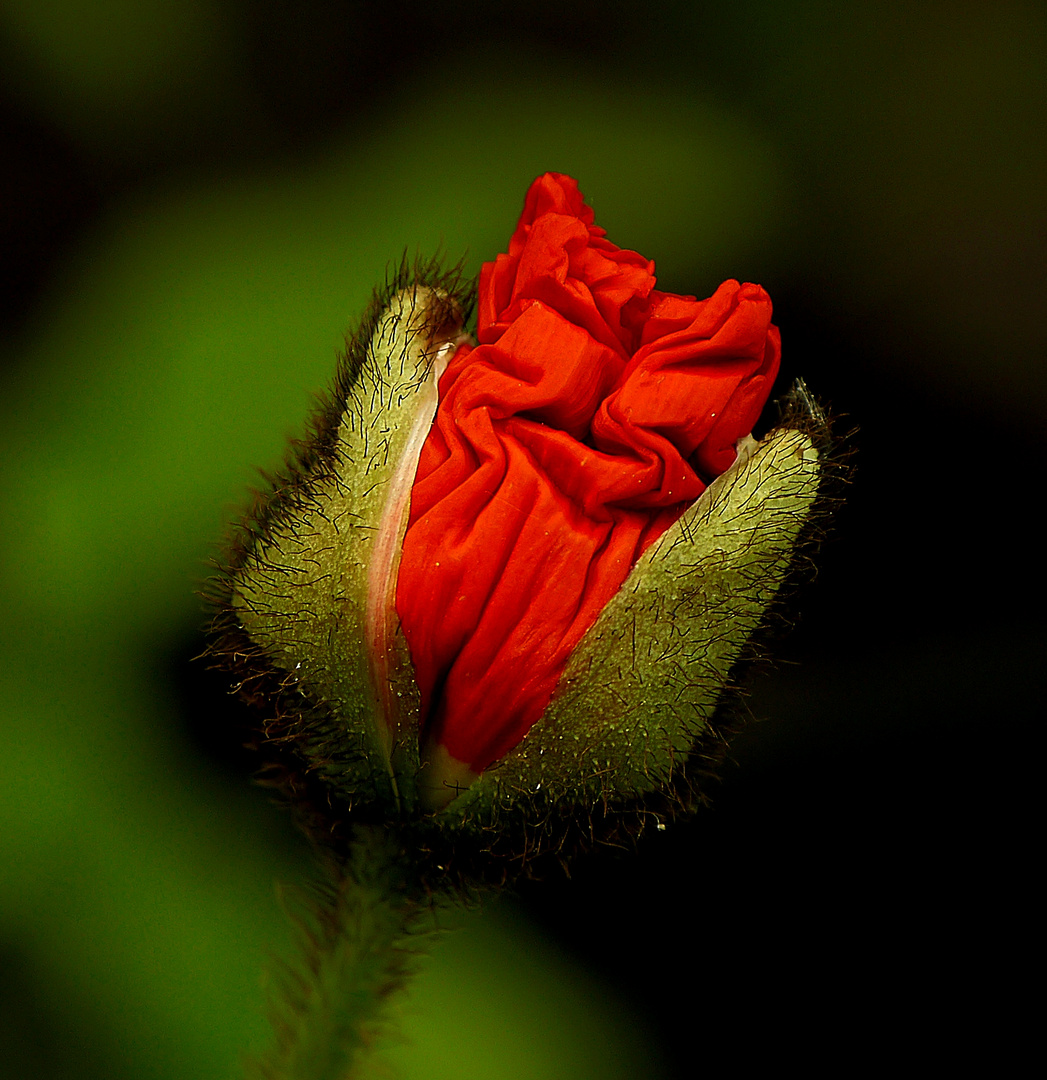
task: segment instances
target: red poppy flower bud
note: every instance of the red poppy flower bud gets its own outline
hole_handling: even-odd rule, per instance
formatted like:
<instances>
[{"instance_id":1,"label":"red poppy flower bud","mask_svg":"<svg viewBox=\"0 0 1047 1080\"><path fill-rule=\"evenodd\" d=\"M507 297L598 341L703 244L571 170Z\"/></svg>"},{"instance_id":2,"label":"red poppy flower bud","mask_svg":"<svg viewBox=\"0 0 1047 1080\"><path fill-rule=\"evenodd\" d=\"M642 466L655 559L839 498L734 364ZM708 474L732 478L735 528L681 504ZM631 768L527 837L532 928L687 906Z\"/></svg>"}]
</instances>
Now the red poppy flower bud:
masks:
<instances>
[{"instance_id":1,"label":"red poppy flower bud","mask_svg":"<svg viewBox=\"0 0 1047 1080\"><path fill-rule=\"evenodd\" d=\"M228 571L225 652L247 664L246 692L258 694L275 671L280 709L268 733L292 741L347 806L363 801L459 822L490 819L507 806L639 796L670 783L708 726L730 673L785 576L819 487L819 455L809 435L782 428L756 443L751 434L778 371L780 344L766 293L759 286L725 281L706 301L656 290L653 263L608 241L570 177L547 173L533 184L507 251L480 272L476 342L461 331L469 298L428 270L401 276L351 347L315 434L256 513Z\"/></svg>"}]
</instances>

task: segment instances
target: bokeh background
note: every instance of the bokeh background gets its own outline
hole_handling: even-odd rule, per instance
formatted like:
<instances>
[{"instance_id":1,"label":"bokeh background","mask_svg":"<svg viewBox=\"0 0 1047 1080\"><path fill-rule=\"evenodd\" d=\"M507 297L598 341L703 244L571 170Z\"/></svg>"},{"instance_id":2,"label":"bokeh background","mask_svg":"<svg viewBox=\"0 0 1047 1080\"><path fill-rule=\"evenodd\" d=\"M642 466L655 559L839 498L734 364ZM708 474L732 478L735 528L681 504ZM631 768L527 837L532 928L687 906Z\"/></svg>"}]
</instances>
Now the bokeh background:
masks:
<instances>
[{"instance_id":1,"label":"bokeh background","mask_svg":"<svg viewBox=\"0 0 1047 1080\"><path fill-rule=\"evenodd\" d=\"M772 294L785 345L784 378L801 375L857 432L854 483L773 671L753 683L750 725L705 814L621 859L610 854L487 908L443 944L407 1004L407 1041L391 1058L405 1080L675 1078L728 1064L850 1065L899 1055L929 1066L984 1050L998 1066L1019 1048L1032 1014L1012 988L1030 963L1037 762L1032 733L1044 702L1042 524L1045 425L1047 16L1037 3L738 3L533 0L525 6L463 0L418 8L337 0L3 0L0 20L0 1076L178 1080L238 1076L240 1052L264 1043L262 966L289 938L273 887L308 875L306 846L252 781L241 712L222 681L198 663L204 616L194 590L258 466L273 466L329 376L341 338L400 253L444 253L473 271L505 245L530 180L548 168L576 175L612 240L656 259L662 288L707 296L727 276L761 282Z\"/></svg>"}]
</instances>

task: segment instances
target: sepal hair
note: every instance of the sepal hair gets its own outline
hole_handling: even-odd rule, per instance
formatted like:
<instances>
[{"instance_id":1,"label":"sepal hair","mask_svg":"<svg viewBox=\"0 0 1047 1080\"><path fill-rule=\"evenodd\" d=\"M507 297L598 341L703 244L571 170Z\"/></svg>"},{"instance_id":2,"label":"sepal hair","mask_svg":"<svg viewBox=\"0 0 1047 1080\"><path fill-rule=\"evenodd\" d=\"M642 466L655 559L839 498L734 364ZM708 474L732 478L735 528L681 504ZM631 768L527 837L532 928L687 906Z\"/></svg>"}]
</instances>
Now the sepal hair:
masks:
<instances>
[{"instance_id":1,"label":"sepal hair","mask_svg":"<svg viewBox=\"0 0 1047 1080\"><path fill-rule=\"evenodd\" d=\"M323 485L338 484L338 431L344 420L365 429L364 404L379 388L368 384L368 358L383 318L396 295L422 289L444 300L429 310L434 324L446 316L461 324L470 316L475 299L475 281L464 277L460 264L446 270L438 259L409 261L406 254L375 292L367 312L345 342L331 388L320 395L302 437L292 441L282 467L264 478L242 518L232 528L216 565L217 572L205 585L204 596L213 612L209 645L203 656L212 666L231 673L231 690L256 709L261 721L247 742L262 755L259 781L285 796L309 834L343 850L350 839L349 822L383 822L389 815L365 745L347 734L327 699L305 693L296 673L279 664L273 652L245 630L237 585L246 565L259 562L296 588L290 573L259 555L279 546L274 539L307 514L324 515L315 494Z\"/></svg>"}]
</instances>

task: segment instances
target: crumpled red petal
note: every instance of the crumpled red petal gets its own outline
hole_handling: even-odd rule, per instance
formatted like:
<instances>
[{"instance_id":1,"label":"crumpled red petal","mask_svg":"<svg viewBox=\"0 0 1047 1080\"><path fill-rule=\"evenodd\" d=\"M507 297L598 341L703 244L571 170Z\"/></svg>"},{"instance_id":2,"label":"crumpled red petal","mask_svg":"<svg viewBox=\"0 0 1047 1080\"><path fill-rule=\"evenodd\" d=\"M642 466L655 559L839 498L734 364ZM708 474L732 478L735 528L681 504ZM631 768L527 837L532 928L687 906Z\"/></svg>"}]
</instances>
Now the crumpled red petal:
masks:
<instances>
[{"instance_id":1,"label":"crumpled red petal","mask_svg":"<svg viewBox=\"0 0 1047 1080\"><path fill-rule=\"evenodd\" d=\"M423 744L439 745L478 774L517 745L545 710L570 654L642 554L735 458L735 442L751 432L777 373L781 346L766 293L759 286L727 281L706 301L657 291L652 263L607 241L569 177L549 173L533 184L508 252L482 268L477 347L461 345L440 381L440 405L419 462L399 572L396 604L421 692Z\"/></svg>"}]
</instances>

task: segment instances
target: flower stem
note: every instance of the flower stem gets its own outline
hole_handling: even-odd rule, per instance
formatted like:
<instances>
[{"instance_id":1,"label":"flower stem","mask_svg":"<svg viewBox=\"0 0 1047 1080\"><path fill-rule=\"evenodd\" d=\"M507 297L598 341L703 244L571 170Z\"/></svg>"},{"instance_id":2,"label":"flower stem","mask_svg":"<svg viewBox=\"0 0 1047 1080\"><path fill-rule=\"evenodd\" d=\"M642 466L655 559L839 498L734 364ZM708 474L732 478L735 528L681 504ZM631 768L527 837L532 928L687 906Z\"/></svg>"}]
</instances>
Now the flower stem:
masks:
<instances>
[{"instance_id":1,"label":"flower stem","mask_svg":"<svg viewBox=\"0 0 1047 1080\"><path fill-rule=\"evenodd\" d=\"M409 880L410 863L392 832L378 828L359 827L347 866L328 868L327 880L314 886L308 894L300 894L289 913L296 926L297 956L278 968L270 1012L276 1040L268 1052L252 1062L247 1073L254 1080L359 1080L369 1075L374 1052L393 1030L395 1001L445 928L437 920L447 901L423 895Z\"/></svg>"}]
</instances>

